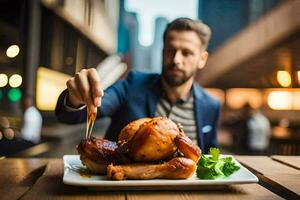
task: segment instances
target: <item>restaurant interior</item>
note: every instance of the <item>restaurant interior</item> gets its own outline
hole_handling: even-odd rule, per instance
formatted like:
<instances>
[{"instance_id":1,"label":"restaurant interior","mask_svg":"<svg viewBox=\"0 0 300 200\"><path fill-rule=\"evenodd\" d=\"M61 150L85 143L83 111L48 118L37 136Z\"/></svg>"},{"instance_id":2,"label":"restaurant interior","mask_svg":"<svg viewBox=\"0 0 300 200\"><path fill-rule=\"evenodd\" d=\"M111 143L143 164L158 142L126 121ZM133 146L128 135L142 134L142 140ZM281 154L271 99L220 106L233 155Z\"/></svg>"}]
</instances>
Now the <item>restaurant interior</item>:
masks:
<instances>
[{"instance_id":1,"label":"restaurant interior","mask_svg":"<svg viewBox=\"0 0 300 200\"><path fill-rule=\"evenodd\" d=\"M129 0L100 1L88 0L44 0L38 1L2 0L0 8L0 105L1 124L0 157L61 157L66 154L76 154L76 146L84 136L86 124L68 125L59 122L53 114L58 96L66 87L66 81L83 68L97 68L104 89L125 76L131 69L149 72L160 72L162 33L169 19L161 16L156 18L153 30L154 38L151 45L140 44L138 33L142 27L139 23L141 13L129 6ZM206 67L197 74L196 80L213 96L221 102L221 113L218 134L218 141L222 152L231 154L262 155L300 155L300 57L300 32L299 3L292 1L269 0L265 1L208 1L200 0L194 2L196 6L195 17L201 19L211 27L213 34L208 50L209 58ZM260 113L265 123L260 135L245 139L247 132L247 120L255 113ZM96 121L93 132L95 136L103 137L110 121L109 117ZM262 147L257 147L255 140L264 140ZM253 148L245 148L245 142L251 143ZM222 19L224 23L218 23ZM253 125L259 129L259 125Z\"/></svg>"},{"instance_id":2,"label":"restaurant interior","mask_svg":"<svg viewBox=\"0 0 300 200\"><path fill-rule=\"evenodd\" d=\"M31 0L0 0L0 199L96 199L141 200L163 199L168 200L197 199L300 199L300 40L300 0ZM139 153L141 148L158 144L163 140L149 140L141 144L140 139L134 142L116 143L102 140L111 121L108 117L97 119L91 133L97 140L86 136L90 119L87 115L87 123L67 124L60 122L55 115L55 109L59 95L67 88L66 82L82 69L96 68L102 88L106 89L117 81L123 80L131 70L160 74L162 63L163 33L168 23L178 17L187 17L201 20L211 28L212 36L207 50L209 55L206 66L197 72L195 79L207 93L220 102L220 113L217 135L218 148L211 148L208 155L201 154L199 147L191 141L181 139L185 137L182 133L169 143L173 148L167 158L159 158L148 161L142 160L147 155L141 153L142 161L133 159L131 154ZM90 149L92 156L100 154L102 157L89 158L84 145L92 144ZM201 128L203 135L212 130L212 126L206 125ZM175 126L178 133L184 131L185 127ZM159 148L149 154L162 155ZM132 147L138 150L131 152Z\"/></svg>"}]
</instances>

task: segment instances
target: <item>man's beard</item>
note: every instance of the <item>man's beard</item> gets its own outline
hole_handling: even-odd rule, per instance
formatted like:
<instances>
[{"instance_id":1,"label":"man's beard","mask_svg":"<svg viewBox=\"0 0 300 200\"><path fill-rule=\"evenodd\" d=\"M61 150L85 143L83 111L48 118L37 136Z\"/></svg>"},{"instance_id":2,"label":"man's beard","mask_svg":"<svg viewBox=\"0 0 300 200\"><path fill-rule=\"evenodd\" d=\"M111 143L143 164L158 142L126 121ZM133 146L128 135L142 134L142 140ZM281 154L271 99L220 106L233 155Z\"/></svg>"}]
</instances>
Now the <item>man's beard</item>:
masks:
<instances>
[{"instance_id":1,"label":"man's beard","mask_svg":"<svg viewBox=\"0 0 300 200\"><path fill-rule=\"evenodd\" d=\"M179 72L181 72L181 76L179 76L175 77L172 73L169 73L168 69L172 68L168 66L164 66L162 72L162 76L167 83L168 85L173 86L178 86L182 85L188 81L189 79L195 75L195 72L188 74L182 71Z\"/></svg>"}]
</instances>

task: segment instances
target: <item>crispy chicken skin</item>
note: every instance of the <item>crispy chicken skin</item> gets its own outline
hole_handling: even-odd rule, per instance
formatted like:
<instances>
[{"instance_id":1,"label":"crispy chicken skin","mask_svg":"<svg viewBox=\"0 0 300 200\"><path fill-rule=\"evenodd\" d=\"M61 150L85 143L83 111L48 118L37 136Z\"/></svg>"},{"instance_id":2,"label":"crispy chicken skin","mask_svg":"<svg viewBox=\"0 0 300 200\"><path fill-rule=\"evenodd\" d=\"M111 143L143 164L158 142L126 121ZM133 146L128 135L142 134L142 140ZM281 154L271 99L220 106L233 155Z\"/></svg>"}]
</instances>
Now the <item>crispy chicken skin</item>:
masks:
<instances>
[{"instance_id":1,"label":"crispy chicken skin","mask_svg":"<svg viewBox=\"0 0 300 200\"><path fill-rule=\"evenodd\" d=\"M80 144L77 146L77 150L80 155L80 158L83 164L87 166L88 170L93 173L96 173L105 174L106 172L107 165L111 163L118 164L129 163L129 159L122 155L123 154L118 154L116 150L118 146L117 146L116 142L114 142L107 140L99 138L91 137L90 139L86 139L82 140Z\"/></svg>"},{"instance_id":2,"label":"crispy chicken skin","mask_svg":"<svg viewBox=\"0 0 300 200\"><path fill-rule=\"evenodd\" d=\"M158 117L153 119L142 124L130 141L128 141L128 152L131 159L136 162L149 162L163 160L167 158L172 157L177 148L174 142L176 136L180 134L180 132L177 126L174 122L167 118Z\"/></svg>"},{"instance_id":3,"label":"crispy chicken skin","mask_svg":"<svg viewBox=\"0 0 300 200\"><path fill-rule=\"evenodd\" d=\"M191 141L184 133L181 126L176 124L168 118L160 117L155 118L143 118L132 122L122 129L120 134L118 143L113 142L103 139L92 138L82 141L77 148L82 162L91 172L103 174L107 173L108 177L114 180L135 179L144 179L161 178L180 179L190 177L195 171L197 163L201 155L201 149Z\"/></svg>"},{"instance_id":4,"label":"crispy chicken skin","mask_svg":"<svg viewBox=\"0 0 300 200\"><path fill-rule=\"evenodd\" d=\"M152 118L142 118L131 122L122 129L119 136L118 141L119 144L123 144L123 143L127 142L132 139L132 138L140 127L143 124L148 121L152 120Z\"/></svg>"},{"instance_id":5,"label":"crispy chicken skin","mask_svg":"<svg viewBox=\"0 0 300 200\"><path fill-rule=\"evenodd\" d=\"M179 135L174 139L175 144L180 152L186 157L191 159L196 163L198 163L199 160L201 155L201 150L197 145L193 144L193 143L187 136L183 135Z\"/></svg>"}]
</instances>

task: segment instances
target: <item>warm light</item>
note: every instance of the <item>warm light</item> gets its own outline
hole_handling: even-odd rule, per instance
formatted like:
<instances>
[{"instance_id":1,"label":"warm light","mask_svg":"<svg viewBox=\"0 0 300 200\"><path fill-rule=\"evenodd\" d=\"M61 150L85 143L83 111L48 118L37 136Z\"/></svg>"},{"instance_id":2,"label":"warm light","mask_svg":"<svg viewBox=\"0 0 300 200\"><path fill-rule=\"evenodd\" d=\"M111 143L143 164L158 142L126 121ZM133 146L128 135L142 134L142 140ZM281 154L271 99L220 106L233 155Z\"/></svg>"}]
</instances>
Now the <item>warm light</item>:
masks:
<instances>
[{"instance_id":1,"label":"warm light","mask_svg":"<svg viewBox=\"0 0 300 200\"><path fill-rule=\"evenodd\" d=\"M269 107L275 110L300 110L300 89L293 88L283 89L275 88L273 89L267 89L265 93L266 95L266 100Z\"/></svg>"},{"instance_id":2,"label":"warm light","mask_svg":"<svg viewBox=\"0 0 300 200\"><path fill-rule=\"evenodd\" d=\"M233 89L229 89L226 93L226 102L229 107L235 109L239 109L243 107L246 103L249 103L250 104L252 108L258 108L262 106L263 100L262 94L259 90L255 89L247 88L235 88Z\"/></svg>"},{"instance_id":3,"label":"warm light","mask_svg":"<svg viewBox=\"0 0 300 200\"><path fill-rule=\"evenodd\" d=\"M225 94L223 90L215 88L205 88L206 91L213 97L218 100L221 104L222 105L224 104L225 100Z\"/></svg>"},{"instance_id":4,"label":"warm light","mask_svg":"<svg viewBox=\"0 0 300 200\"><path fill-rule=\"evenodd\" d=\"M291 84L291 76L289 72L288 71L280 70L278 71L277 72L277 79L279 83L282 87L289 87Z\"/></svg>"},{"instance_id":5,"label":"warm light","mask_svg":"<svg viewBox=\"0 0 300 200\"><path fill-rule=\"evenodd\" d=\"M69 78L71 78L70 76L47 68L41 67L39 67L37 73L37 84L36 97L36 101L37 107L41 110L46 110L51 111L55 109L56 103L59 95L65 88L66 90L66 83Z\"/></svg>"},{"instance_id":6,"label":"warm light","mask_svg":"<svg viewBox=\"0 0 300 200\"><path fill-rule=\"evenodd\" d=\"M292 106L293 110L300 110L300 92L299 91L297 92L293 92Z\"/></svg>"},{"instance_id":7,"label":"warm light","mask_svg":"<svg viewBox=\"0 0 300 200\"><path fill-rule=\"evenodd\" d=\"M270 93L267 100L269 107L275 110L291 110L292 108L292 93L287 91L272 91L274 92L270 92Z\"/></svg>"},{"instance_id":8,"label":"warm light","mask_svg":"<svg viewBox=\"0 0 300 200\"><path fill-rule=\"evenodd\" d=\"M300 84L300 71L297 71L297 76L299 84Z\"/></svg>"},{"instance_id":9,"label":"warm light","mask_svg":"<svg viewBox=\"0 0 300 200\"><path fill-rule=\"evenodd\" d=\"M6 52L6 54L9 58L13 58L16 57L19 53L20 49L19 49L18 45L12 45L9 47L8 48Z\"/></svg>"},{"instance_id":10,"label":"warm light","mask_svg":"<svg viewBox=\"0 0 300 200\"><path fill-rule=\"evenodd\" d=\"M0 87L5 87L6 86L8 82L8 78L6 74L0 74Z\"/></svg>"},{"instance_id":11,"label":"warm light","mask_svg":"<svg viewBox=\"0 0 300 200\"><path fill-rule=\"evenodd\" d=\"M19 87L22 83L22 78L21 76L17 74L13 74L9 79L9 85L14 88Z\"/></svg>"}]
</instances>

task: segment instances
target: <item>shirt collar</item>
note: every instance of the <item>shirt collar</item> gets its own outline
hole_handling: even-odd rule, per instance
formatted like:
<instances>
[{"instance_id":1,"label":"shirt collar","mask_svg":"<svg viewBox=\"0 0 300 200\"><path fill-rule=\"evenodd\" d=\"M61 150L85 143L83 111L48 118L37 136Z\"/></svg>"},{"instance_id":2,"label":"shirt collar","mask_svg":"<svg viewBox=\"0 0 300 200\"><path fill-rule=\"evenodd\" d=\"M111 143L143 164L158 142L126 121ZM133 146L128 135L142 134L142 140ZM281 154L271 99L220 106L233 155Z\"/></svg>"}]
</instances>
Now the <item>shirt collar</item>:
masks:
<instances>
[{"instance_id":1,"label":"shirt collar","mask_svg":"<svg viewBox=\"0 0 300 200\"><path fill-rule=\"evenodd\" d=\"M192 95L192 87L189 93L186 97L182 98L181 98L176 102L175 103L175 104L179 103L177 104L182 104L187 103L190 99ZM163 91L161 97L162 98L166 100L171 103L171 102L168 98L165 91Z\"/></svg>"}]
</instances>

